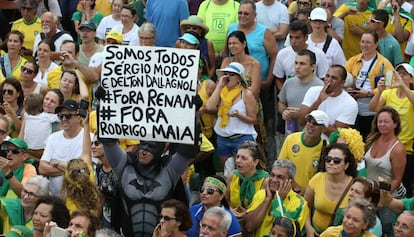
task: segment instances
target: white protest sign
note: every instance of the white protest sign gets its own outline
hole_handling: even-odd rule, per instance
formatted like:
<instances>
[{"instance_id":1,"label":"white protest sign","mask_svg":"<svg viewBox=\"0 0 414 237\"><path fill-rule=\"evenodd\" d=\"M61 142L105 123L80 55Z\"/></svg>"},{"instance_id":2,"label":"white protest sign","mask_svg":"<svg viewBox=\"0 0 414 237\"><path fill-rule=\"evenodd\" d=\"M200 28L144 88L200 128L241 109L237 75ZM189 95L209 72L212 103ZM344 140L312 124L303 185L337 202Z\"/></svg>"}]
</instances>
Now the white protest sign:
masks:
<instances>
[{"instance_id":1,"label":"white protest sign","mask_svg":"<svg viewBox=\"0 0 414 237\"><path fill-rule=\"evenodd\" d=\"M189 144L194 143L195 113L195 108L192 104L192 99L197 89L197 77L199 61L199 50L194 50L158 47L149 47L110 45L105 47L104 59L102 64L101 85L106 92L105 97L101 99L99 106L98 120L99 136L103 138L116 138L139 139L151 141L174 142Z\"/></svg>"}]
</instances>

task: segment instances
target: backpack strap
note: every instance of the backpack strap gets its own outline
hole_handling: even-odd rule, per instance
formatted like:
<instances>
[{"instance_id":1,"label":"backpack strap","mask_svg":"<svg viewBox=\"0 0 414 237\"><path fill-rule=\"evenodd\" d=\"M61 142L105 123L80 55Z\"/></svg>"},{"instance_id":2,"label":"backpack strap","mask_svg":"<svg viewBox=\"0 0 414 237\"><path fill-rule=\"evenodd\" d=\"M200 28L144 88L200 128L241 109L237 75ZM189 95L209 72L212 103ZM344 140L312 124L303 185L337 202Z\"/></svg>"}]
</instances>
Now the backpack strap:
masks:
<instances>
[{"instance_id":1,"label":"backpack strap","mask_svg":"<svg viewBox=\"0 0 414 237\"><path fill-rule=\"evenodd\" d=\"M328 48L329 48L330 44L332 40L332 37L328 34L324 45L323 48L323 52L326 53Z\"/></svg>"}]
</instances>

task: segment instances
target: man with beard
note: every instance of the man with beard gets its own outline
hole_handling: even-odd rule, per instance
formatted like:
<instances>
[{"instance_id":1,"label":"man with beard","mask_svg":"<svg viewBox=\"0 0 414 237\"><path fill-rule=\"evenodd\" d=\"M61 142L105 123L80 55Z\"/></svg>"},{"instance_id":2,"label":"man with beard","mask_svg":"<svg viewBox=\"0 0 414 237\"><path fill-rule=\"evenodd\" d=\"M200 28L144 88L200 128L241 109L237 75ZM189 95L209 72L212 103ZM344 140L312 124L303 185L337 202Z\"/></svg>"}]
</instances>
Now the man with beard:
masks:
<instances>
[{"instance_id":1,"label":"man with beard","mask_svg":"<svg viewBox=\"0 0 414 237\"><path fill-rule=\"evenodd\" d=\"M321 135L324 129L329 126L329 116L323 111L319 110L315 110L306 116L306 125L303 131L293 133L287 136L280 151L278 159L284 159L289 160L294 163L298 170L302 170L294 176L294 181L292 184L294 191L295 191L303 196L309 181L317 171L319 163L321 152L326 145L326 141L321 138Z\"/></svg>"},{"instance_id":2,"label":"man with beard","mask_svg":"<svg viewBox=\"0 0 414 237\"><path fill-rule=\"evenodd\" d=\"M292 189L292 180L295 176L296 171L296 167L290 160L276 160L273 165L268 179L267 180L267 187L258 191L254 196L250 207L247 211L245 218L245 228L250 232L254 232L254 236L259 237L263 236L269 233L272 227L272 224L275 217L284 216L299 222L301 230L302 229L309 214L309 210L303 197L296 193Z\"/></svg>"},{"instance_id":3,"label":"man with beard","mask_svg":"<svg viewBox=\"0 0 414 237\"><path fill-rule=\"evenodd\" d=\"M317 109L326 112L330 119L328 127L324 130L324 134L328 136L339 127L347 128L354 125L358 111L358 105L354 98L349 95L343 88L347 74L346 69L341 65L332 65L326 74L324 81L324 86L319 86L311 87L306 93L299 112L298 115L299 124L303 126L306 122L305 115L310 113L312 111Z\"/></svg>"},{"instance_id":4,"label":"man with beard","mask_svg":"<svg viewBox=\"0 0 414 237\"><path fill-rule=\"evenodd\" d=\"M41 17L41 23L42 31L41 33L36 35L34 42L33 49L33 56L36 58L38 47L39 42L43 39L45 38L51 40L54 45L56 50L59 51L63 42L67 40L73 40L72 36L64 31L61 31L58 29L59 21L58 17L51 12L45 12Z\"/></svg>"}]
</instances>

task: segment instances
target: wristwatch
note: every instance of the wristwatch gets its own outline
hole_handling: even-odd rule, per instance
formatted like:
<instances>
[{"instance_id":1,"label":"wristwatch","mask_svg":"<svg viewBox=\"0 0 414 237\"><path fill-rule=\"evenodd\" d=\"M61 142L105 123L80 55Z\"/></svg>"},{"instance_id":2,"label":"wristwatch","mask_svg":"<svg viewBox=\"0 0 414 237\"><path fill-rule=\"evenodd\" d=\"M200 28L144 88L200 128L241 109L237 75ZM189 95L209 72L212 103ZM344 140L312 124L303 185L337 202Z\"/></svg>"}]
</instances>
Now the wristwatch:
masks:
<instances>
[{"instance_id":1,"label":"wristwatch","mask_svg":"<svg viewBox=\"0 0 414 237\"><path fill-rule=\"evenodd\" d=\"M3 176L8 180L14 176L14 175L13 171L10 171L7 175Z\"/></svg>"}]
</instances>

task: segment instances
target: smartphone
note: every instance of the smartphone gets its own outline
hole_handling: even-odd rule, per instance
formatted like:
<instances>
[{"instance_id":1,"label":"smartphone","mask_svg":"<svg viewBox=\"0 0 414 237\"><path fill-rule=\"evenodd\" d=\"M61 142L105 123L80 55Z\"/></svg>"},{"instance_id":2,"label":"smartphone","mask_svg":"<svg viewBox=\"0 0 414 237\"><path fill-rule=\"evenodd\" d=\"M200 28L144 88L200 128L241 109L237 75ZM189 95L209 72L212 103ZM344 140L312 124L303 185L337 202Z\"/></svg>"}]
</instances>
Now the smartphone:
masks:
<instances>
[{"instance_id":1,"label":"smartphone","mask_svg":"<svg viewBox=\"0 0 414 237\"><path fill-rule=\"evenodd\" d=\"M386 72L385 79L385 85L386 87L390 87L392 86L393 72L394 71L389 70Z\"/></svg>"},{"instance_id":2,"label":"smartphone","mask_svg":"<svg viewBox=\"0 0 414 237\"><path fill-rule=\"evenodd\" d=\"M379 80L383 77L385 76L381 74L381 75L376 76L375 79L374 83L374 87L377 88Z\"/></svg>"},{"instance_id":3,"label":"smartphone","mask_svg":"<svg viewBox=\"0 0 414 237\"><path fill-rule=\"evenodd\" d=\"M7 159L7 151L3 150L0 150L0 157L3 157Z\"/></svg>"},{"instance_id":4,"label":"smartphone","mask_svg":"<svg viewBox=\"0 0 414 237\"><path fill-rule=\"evenodd\" d=\"M64 229L60 227L56 227L58 226L54 227L51 227L51 237L69 237L69 232Z\"/></svg>"},{"instance_id":5,"label":"smartphone","mask_svg":"<svg viewBox=\"0 0 414 237\"><path fill-rule=\"evenodd\" d=\"M391 191L391 184L389 183L380 181L379 184L379 188L383 190L390 191Z\"/></svg>"},{"instance_id":6,"label":"smartphone","mask_svg":"<svg viewBox=\"0 0 414 237\"><path fill-rule=\"evenodd\" d=\"M85 118L86 117L89 106L89 101L83 99L80 101L80 105L79 114L82 118Z\"/></svg>"},{"instance_id":7,"label":"smartphone","mask_svg":"<svg viewBox=\"0 0 414 237\"><path fill-rule=\"evenodd\" d=\"M62 56L61 52L50 52L50 59L54 61L61 61L63 60L63 56Z\"/></svg>"}]
</instances>

